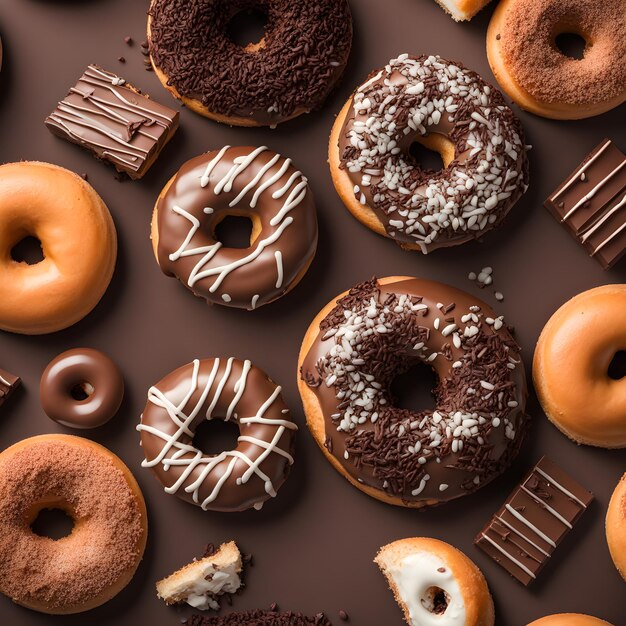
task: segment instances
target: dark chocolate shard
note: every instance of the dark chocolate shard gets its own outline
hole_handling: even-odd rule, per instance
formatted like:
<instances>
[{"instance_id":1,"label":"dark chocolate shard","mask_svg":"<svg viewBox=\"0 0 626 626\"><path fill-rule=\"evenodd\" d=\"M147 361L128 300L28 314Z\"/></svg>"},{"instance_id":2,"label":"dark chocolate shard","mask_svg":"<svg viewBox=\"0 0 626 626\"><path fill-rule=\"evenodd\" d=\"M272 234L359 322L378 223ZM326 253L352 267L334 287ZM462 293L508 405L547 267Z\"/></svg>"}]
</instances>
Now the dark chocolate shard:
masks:
<instances>
[{"instance_id":1,"label":"dark chocolate shard","mask_svg":"<svg viewBox=\"0 0 626 626\"><path fill-rule=\"evenodd\" d=\"M544 204L587 251L593 257L607 270L613 265L626 253L626 157L611 140L607 139L597 146L570 175L551 195Z\"/></svg>"},{"instance_id":2,"label":"dark chocolate shard","mask_svg":"<svg viewBox=\"0 0 626 626\"><path fill-rule=\"evenodd\" d=\"M21 382L20 378L0 368L0 407L4 403L13 392L20 386Z\"/></svg>"},{"instance_id":3,"label":"dark chocolate shard","mask_svg":"<svg viewBox=\"0 0 626 626\"><path fill-rule=\"evenodd\" d=\"M76 84L45 121L46 126L53 134L88 149L98 158L114 165L118 172L126 174L133 179L140 179L150 167L178 128L179 113L150 99L131 86L123 78L91 64Z\"/></svg>"},{"instance_id":4,"label":"dark chocolate shard","mask_svg":"<svg viewBox=\"0 0 626 626\"><path fill-rule=\"evenodd\" d=\"M475 545L524 585L528 585L534 581L555 550L593 500L593 495L578 483L547 457L543 457L513 492L475 539Z\"/></svg>"}]
</instances>

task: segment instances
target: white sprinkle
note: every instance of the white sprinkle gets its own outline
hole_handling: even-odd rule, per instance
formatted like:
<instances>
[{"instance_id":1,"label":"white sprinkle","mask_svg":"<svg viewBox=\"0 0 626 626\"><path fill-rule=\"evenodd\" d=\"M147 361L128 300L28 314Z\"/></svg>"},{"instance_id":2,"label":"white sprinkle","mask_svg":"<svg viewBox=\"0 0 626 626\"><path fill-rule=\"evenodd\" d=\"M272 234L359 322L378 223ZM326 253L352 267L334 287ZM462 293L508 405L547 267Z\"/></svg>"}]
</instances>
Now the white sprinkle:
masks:
<instances>
[{"instance_id":1,"label":"white sprinkle","mask_svg":"<svg viewBox=\"0 0 626 626\"><path fill-rule=\"evenodd\" d=\"M222 295L222 300L227 303L231 302L232 299L230 295L225 293L225 294Z\"/></svg>"}]
</instances>

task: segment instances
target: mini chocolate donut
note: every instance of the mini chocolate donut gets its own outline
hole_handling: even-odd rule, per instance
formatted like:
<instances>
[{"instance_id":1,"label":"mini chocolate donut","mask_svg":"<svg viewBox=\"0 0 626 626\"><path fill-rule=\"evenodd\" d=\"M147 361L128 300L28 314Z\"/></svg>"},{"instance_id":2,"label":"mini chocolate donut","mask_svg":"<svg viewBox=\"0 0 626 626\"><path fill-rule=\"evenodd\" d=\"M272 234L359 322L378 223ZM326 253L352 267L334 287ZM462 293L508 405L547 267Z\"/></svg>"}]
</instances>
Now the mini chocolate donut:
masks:
<instances>
[{"instance_id":1,"label":"mini chocolate donut","mask_svg":"<svg viewBox=\"0 0 626 626\"><path fill-rule=\"evenodd\" d=\"M43 373L40 384L40 398L43 410L51 419L66 427L80 429L96 428L108 422L118 411L124 395L124 384L122 376L117 366L108 356L97 350L88 348L80 348L63 352L50 362Z\"/></svg>"},{"instance_id":2,"label":"mini chocolate donut","mask_svg":"<svg viewBox=\"0 0 626 626\"><path fill-rule=\"evenodd\" d=\"M240 126L273 126L319 107L340 78L347 63L352 41L352 18L347 0L228 0L152 0L149 12L148 35L151 60L157 76L167 90L192 110L217 121ZM233 42L228 34L228 27L234 17L243 11L256 8L267 15L265 33L260 42L243 47Z\"/></svg>"},{"instance_id":3,"label":"mini chocolate donut","mask_svg":"<svg viewBox=\"0 0 626 626\"><path fill-rule=\"evenodd\" d=\"M347 102L335 121L329 144L329 162L334 184L344 204L355 217L374 232L392 239L403 248L428 253L438 248L454 246L481 237L485 232L498 226L528 187L528 164L522 127L498 90L490 86L477 74L456 63L434 56L411 56L404 53L370 75ZM411 146L417 142L441 154L444 168L438 172L422 168L411 153Z\"/></svg>"},{"instance_id":4,"label":"mini chocolate donut","mask_svg":"<svg viewBox=\"0 0 626 626\"><path fill-rule=\"evenodd\" d=\"M170 373L149 390L147 403L137 429L141 434L141 443L145 458L141 466L151 468L167 492L207 510L220 511L241 511L251 508L260 509L266 500L275 496L286 478L293 460L296 425L291 419L281 394L281 388L269 379L267 375L249 362L231 358L225 359L214 358L194 361ZM212 419L231 421L240 427L237 448L208 456L194 445L194 437L199 424Z\"/></svg>"},{"instance_id":5,"label":"mini chocolate donut","mask_svg":"<svg viewBox=\"0 0 626 626\"><path fill-rule=\"evenodd\" d=\"M305 176L290 161L265 147L226 147L189 160L166 185L156 203L152 223L152 240L154 252L162 271L169 276L175 276L196 295L212 303L252 310L279 298L295 287L307 270L316 252L318 232L315 204ZM225 247L215 236L215 230L221 221L228 216L244 216L253 221L249 247L242 249Z\"/></svg>"},{"instance_id":6,"label":"mini chocolate donut","mask_svg":"<svg viewBox=\"0 0 626 626\"><path fill-rule=\"evenodd\" d=\"M526 430L526 381L519 348L502 319L489 306L466 293L436 282L404 277L394 277L364 282L331 302L316 316L304 338L299 360L301 374L298 382L310 430L330 463L356 487L383 502L417 508L431 506L472 493L502 473L516 456ZM439 380L434 392L436 409L416 411L395 407L391 387L394 379L419 361L433 368Z\"/></svg>"}]
</instances>

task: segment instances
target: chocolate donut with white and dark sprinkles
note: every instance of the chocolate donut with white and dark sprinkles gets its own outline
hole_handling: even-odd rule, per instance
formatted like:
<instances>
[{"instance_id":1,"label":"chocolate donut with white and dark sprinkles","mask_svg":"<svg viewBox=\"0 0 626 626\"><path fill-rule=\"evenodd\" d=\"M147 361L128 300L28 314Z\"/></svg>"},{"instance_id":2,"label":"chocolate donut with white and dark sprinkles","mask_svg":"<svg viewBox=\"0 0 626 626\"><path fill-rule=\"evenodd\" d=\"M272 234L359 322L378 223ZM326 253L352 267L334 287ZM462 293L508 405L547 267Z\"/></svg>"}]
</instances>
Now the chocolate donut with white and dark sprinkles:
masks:
<instances>
[{"instance_id":1,"label":"chocolate donut with white and dark sprinkles","mask_svg":"<svg viewBox=\"0 0 626 626\"><path fill-rule=\"evenodd\" d=\"M499 224L526 190L528 183L527 149L521 124L506 104L500 92L462 65L434 56L412 56L405 53L371 75L346 104L336 120L329 145L329 160L335 186L346 206L359 220L376 232L391 238L404 248L418 250L425 254L437 248L457 245L479 237ZM438 172L422 168L410 154L411 147L416 141L441 152L445 167Z\"/></svg>"},{"instance_id":2,"label":"chocolate donut with white and dark sprinkles","mask_svg":"<svg viewBox=\"0 0 626 626\"><path fill-rule=\"evenodd\" d=\"M324 308L311 325L302 346L300 387L309 426L318 442L333 465L356 486L372 496L390 503L413 507L436 505L474 492L504 471L517 454L526 430L527 417L524 411L527 394L525 374L518 347L503 319L483 303L462 291L434 282L408 278L391 278L364 282ZM394 379L419 361L432 367L440 380L433 392L437 401L436 410L414 411L394 407L394 399L390 390Z\"/></svg>"},{"instance_id":3,"label":"chocolate donut with white and dark sprinkles","mask_svg":"<svg viewBox=\"0 0 626 626\"><path fill-rule=\"evenodd\" d=\"M352 41L352 18L347 0L227 0L151 0L148 29L151 59L157 75L166 88L196 112L221 122L241 126L275 125L319 107L340 78L347 63ZM264 35L260 42L243 47L234 43L228 34L229 24L238 13L253 8L261 10L267 17Z\"/></svg>"}]
</instances>

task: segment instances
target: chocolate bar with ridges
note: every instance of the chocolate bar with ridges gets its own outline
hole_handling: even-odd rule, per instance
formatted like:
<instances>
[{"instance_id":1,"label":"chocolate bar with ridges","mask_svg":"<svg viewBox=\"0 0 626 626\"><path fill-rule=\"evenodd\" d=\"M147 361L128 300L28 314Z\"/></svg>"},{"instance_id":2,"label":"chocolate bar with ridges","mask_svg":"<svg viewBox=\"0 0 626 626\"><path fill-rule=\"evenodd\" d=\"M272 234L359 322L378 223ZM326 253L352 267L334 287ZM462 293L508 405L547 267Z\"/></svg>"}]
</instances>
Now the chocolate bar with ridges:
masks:
<instances>
[{"instance_id":1,"label":"chocolate bar with ridges","mask_svg":"<svg viewBox=\"0 0 626 626\"><path fill-rule=\"evenodd\" d=\"M21 383L21 379L18 377L0 368L0 407Z\"/></svg>"}]
</instances>

